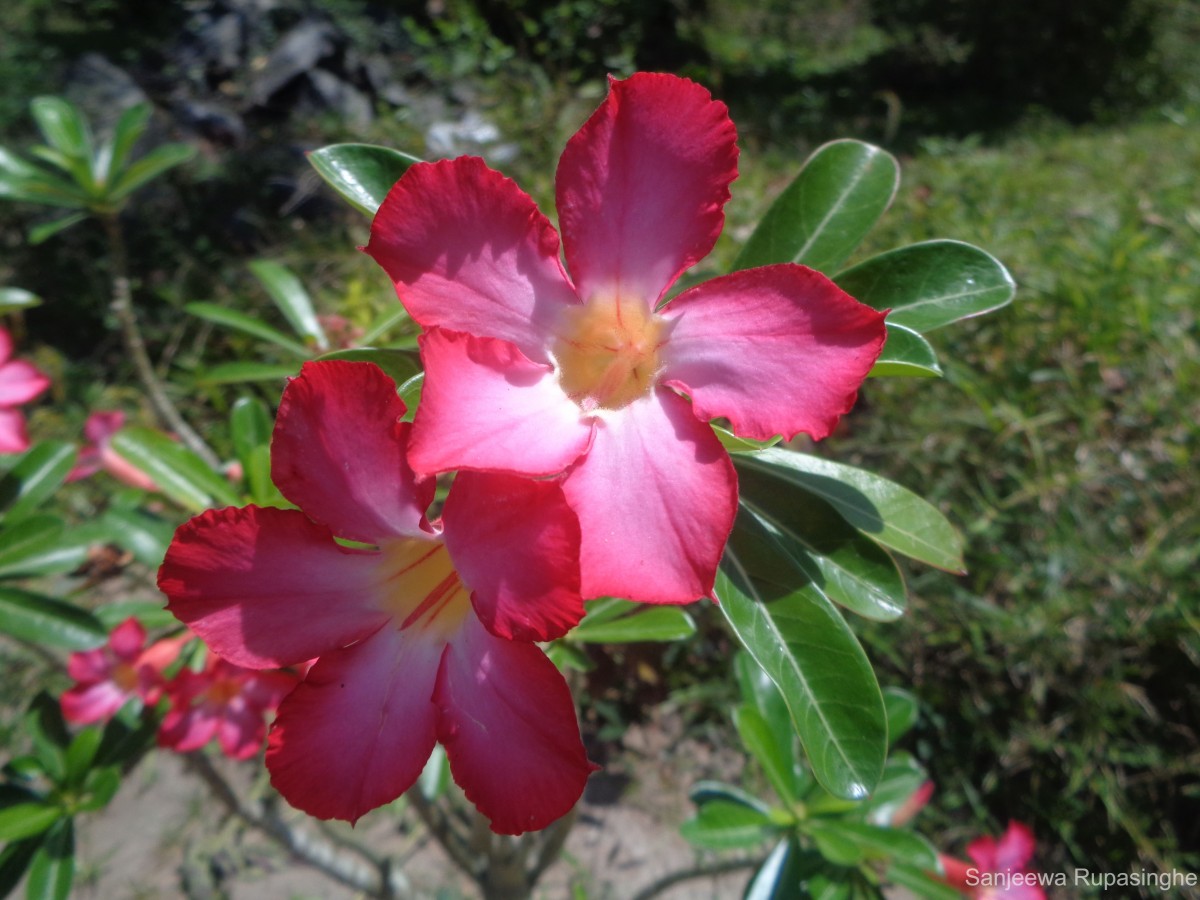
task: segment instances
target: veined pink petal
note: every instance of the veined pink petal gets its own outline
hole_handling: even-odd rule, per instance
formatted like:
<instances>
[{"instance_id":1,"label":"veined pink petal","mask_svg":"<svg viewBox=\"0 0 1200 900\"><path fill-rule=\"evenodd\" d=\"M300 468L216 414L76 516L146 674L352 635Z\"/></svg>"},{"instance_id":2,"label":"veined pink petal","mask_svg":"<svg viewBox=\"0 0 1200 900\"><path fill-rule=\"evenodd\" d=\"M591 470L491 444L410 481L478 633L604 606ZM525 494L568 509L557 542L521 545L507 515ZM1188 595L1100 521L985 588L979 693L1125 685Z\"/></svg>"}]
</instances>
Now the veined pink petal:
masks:
<instances>
[{"instance_id":1,"label":"veined pink petal","mask_svg":"<svg viewBox=\"0 0 1200 900\"><path fill-rule=\"evenodd\" d=\"M52 381L30 363L20 360L0 364L0 406L13 406L25 403L33 399L49 387Z\"/></svg>"},{"instance_id":2,"label":"veined pink petal","mask_svg":"<svg viewBox=\"0 0 1200 900\"><path fill-rule=\"evenodd\" d=\"M581 418L579 408L561 390L551 366L530 361L511 343L434 329L421 336L421 352L426 371L421 403L416 414L409 456L413 468L420 472L440 472L458 468L540 476L560 473L587 449L592 426Z\"/></svg>"},{"instance_id":3,"label":"veined pink petal","mask_svg":"<svg viewBox=\"0 0 1200 900\"><path fill-rule=\"evenodd\" d=\"M121 690L114 682L105 680L88 684L81 684L69 689L60 696L60 703L64 718L75 723L93 723L108 719L116 713L134 694Z\"/></svg>"},{"instance_id":4,"label":"veined pink petal","mask_svg":"<svg viewBox=\"0 0 1200 900\"><path fill-rule=\"evenodd\" d=\"M737 483L732 464L709 426L696 420L687 401L662 387L601 421L587 457L569 473L563 484L568 501L579 516L582 536L581 571L583 596L588 598L607 595L654 603L686 603L711 594L717 566L737 510Z\"/></svg>"},{"instance_id":5,"label":"veined pink petal","mask_svg":"<svg viewBox=\"0 0 1200 900\"><path fill-rule=\"evenodd\" d=\"M27 433L25 419L22 412L16 409L0 409L0 454L24 453L29 447L30 443Z\"/></svg>"},{"instance_id":6,"label":"veined pink petal","mask_svg":"<svg viewBox=\"0 0 1200 900\"><path fill-rule=\"evenodd\" d=\"M1011 819L1005 832L1001 837L995 849L994 865L998 871L1021 870L1029 866L1035 851L1035 841L1033 833L1028 826Z\"/></svg>"},{"instance_id":7,"label":"veined pink petal","mask_svg":"<svg viewBox=\"0 0 1200 900\"><path fill-rule=\"evenodd\" d=\"M135 617L129 617L114 628L109 637L109 644L117 658L127 662L134 662L141 652L145 644L146 634L145 629Z\"/></svg>"},{"instance_id":8,"label":"veined pink petal","mask_svg":"<svg viewBox=\"0 0 1200 900\"><path fill-rule=\"evenodd\" d=\"M471 590L474 609L487 628L500 637L526 641L548 641L562 636L582 619L584 609L579 590L579 523L557 482L531 480L509 475L463 472L457 476L443 510L444 540L461 579Z\"/></svg>"},{"instance_id":9,"label":"veined pink petal","mask_svg":"<svg viewBox=\"0 0 1200 900\"><path fill-rule=\"evenodd\" d=\"M399 421L406 411L393 382L376 365L346 361L305 362L300 375L287 384L280 405L271 445L272 477L283 494L312 518L328 526L339 537L375 544L392 536L423 536L424 514L435 493L433 479L417 479L404 456L410 425Z\"/></svg>"},{"instance_id":10,"label":"veined pink petal","mask_svg":"<svg viewBox=\"0 0 1200 900\"><path fill-rule=\"evenodd\" d=\"M723 207L730 197L729 185L737 176L736 132L725 105L712 99L708 91L693 82L670 75L639 73L623 81L610 80L610 93L604 102L565 146L556 175L557 206L568 267L584 302L600 294L655 305L683 270L709 254L723 226Z\"/></svg>"},{"instance_id":11,"label":"veined pink petal","mask_svg":"<svg viewBox=\"0 0 1200 900\"><path fill-rule=\"evenodd\" d=\"M736 434L758 440L804 432L819 440L832 431L839 417L853 406L857 391L881 351L886 337L883 314L853 299L822 274L805 267L788 264L746 270L705 282L673 299L661 314L673 323L668 342L662 350L662 382L689 393L697 417L706 421L719 416L728 417Z\"/></svg>"},{"instance_id":12,"label":"veined pink petal","mask_svg":"<svg viewBox=\"0 0 1200 900\"><path fill-rule=\"evenodd\" d=\"M283 700L268 742L267 763L273 785L293 806L320 818L338 818L353 822L366 812L395 799L415 782L434 747L437 710L432 699L443 643L423 639L419 631L399 631L389 624L359 644L322 656L300 685Z\"/></svg>"},{"instance_id":13,"label":"veined pink petal","mask_svg":"<svg viewBox=\"0 0 1200 900\"><path fill-rule=\"evenodd\" d=\"M465 158L411 166L388 194L373 222L370 242L365 249L391 276L401 300L418 324L514 342L531 360L546 362L545 337L563 305L579 302L559 262L559 236L529 197L510 180L490 169L479 158Z\"/></svg>"},{"instance_id":14,"label":"veined pink petal","mask_svg":"<svg viewBox=\"0 0 1200 900\"><path fill-rule=\"evenodd\" d=\"M435 698L439 710L438 739L444 744L454 779L498 833L514 834L541 829L568 812L578 800L593 766L589 765L579 734L572 697L561 674L535 645L500 639L488 633L479 621L470 616L448 645L438 673Z\"/></svg>"},{"instance_id":15,"label":"veined pink petal","mask_svg":"<svg viewBox=\"0 0 1200 900\"><path fill-rule=\"evenodd\" d=\"M251 668L273 668L294 665L366 637L389 618L378 604L380 572L368 555L338 546L327 528L309 521L300 511L252 507L209 510L178 528L159 573L158 586L169 597L168 608L228 661Z\"/></svg>"}]
</instances>

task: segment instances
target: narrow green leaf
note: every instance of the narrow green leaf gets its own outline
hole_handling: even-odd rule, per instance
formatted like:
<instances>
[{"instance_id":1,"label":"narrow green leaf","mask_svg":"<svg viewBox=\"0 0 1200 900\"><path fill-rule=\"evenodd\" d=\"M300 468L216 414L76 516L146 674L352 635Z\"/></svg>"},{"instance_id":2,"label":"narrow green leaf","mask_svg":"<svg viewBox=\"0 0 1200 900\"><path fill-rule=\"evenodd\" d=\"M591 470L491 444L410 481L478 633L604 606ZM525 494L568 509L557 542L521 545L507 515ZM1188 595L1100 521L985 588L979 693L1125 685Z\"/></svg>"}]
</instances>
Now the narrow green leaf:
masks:
<instances>
[{"instance_id":1,"label":"narrow green leaf","mask_svg":"<svg viewBox=\"0 0 1200 900\"><path fill-rule=\"evenodd\" d=\"M412 422L420 402L425 374L423 370L398 386L398 394L408 410L402 420Z\"/></svg>"},{"instance_id":2,"label":"narrow green leaf","mask_svg":"<svg viewBox=\"0 0 1200 900\"><path fill-rule=\"evenodd\" d=\"M257 505L287 508L293 506L282 494L272 480L272 468L270 448L268 445L260 445L251 452L244 464L244 486L252 502Z\"/></svg>"},{"instance_id":3,"label":"narrow green leaf","mask_svg":"<svg viewBox=\"0 0 1200 900\"><path fill-rule=\"evenodd\" d=\"M73 650L86 650L102 645L108 637L105 629L95 617L86 611L66 602L12 587L0 586L0 632L25 641Z\"/></svg>"},{"instance_id":4,"label":"narrow green leaf","mask_svg":"<svg viewBox=\"0 0 1200 900\"><path fill-rule=\"evenodd\" d=\"M121 785L121 769L114 765L91 769L88 773L84 785L84 791L88 798L78 805L79 811L93 811L101 809L109 803Z\"/></svg>"},{"instance_id":5,"label":"narrow green leaf","mask_svg":"<svg viewBox=\"0 0 1200 900\"><path fill-rule=\"evenodd\" d=\"M340 360L372 363L378 366L399 386L406 383L421 371L415 356L411 352L386 348L359 347L330 352L320 357L321 360Z\"/></svg>"},{"instance_id":6,"label":"narrow green leaf","mask_svg":"<svg viewBox=\"0 0 1200 900\"><path fill-rule=\"evenodd\" d=\"M68 784L75 786L81 785L91 767L102 739L102 731L100 727L84 727L77 733L69 745L65 755L65 779Z\"/></svg>"},{"instance_id":7,"label":"narrow green leaf","mask_svg":"<svg viewBox=\"0 0 1200 900\"><path fill-rule=\"evenodd\" d=\"M63 818L54 825L37 851L30 866L26 890L26 900L65 900L69 896L74 876L74 858L75 850L73 821L69 818Z\"/></svg>"},{"instance_id":8,"label":"narrow green leaf","mask_svg":"<svg viewBox=\"0 0 1200 900\"><path fill-rule=\"evenodd\" d=\"M41 298L31 292L24 289L13 287L0 287L0 314L29 309L39 306L42 302Z\"/></svg>"},{"instance_id":9,"label":"narrow green leaf","mask_svg":"<svg viewBox=\"0 0 1200 900\"><path fill-rule=\"evenodd\" d=\"M740 466L768 472L824 499L849 523L885 547L935 567L958 573L964 572L962 537L938 510L911 491L870 472L810 455L774 448L759 453L739 455L736 460Z\"/></svg>"},{"instance_id":10,"label":"narrow green leaf","mask_svg":"<svg viewBox=\"0 0 1200 900\"><path fill-rule=\"evenodd\" d=\"M926 333L964 318L982 314L1010 304L1015 292L1015 282L1002 264L983 250L959 241L935 240L907 246L878 255L838 274L834 279L837 284L857 299L877 309L891 309L887 322Z\"/></svg>"},{"instance_id":11,"label":"narrow green leaf","mask_svg":"<svg viewBox=\"0 0 1200 900\"><path fill-rule=\"evenodd\" d=\"M37 515L26 518L0 530L0 577L43 575L74 570L87 558L88 544L63 539L65 524L54 516Z\"/></svg>"},{"instance_id":12,"label":"narrow green leaf","mask_svg":"<svg viewBox=\"0 0 1200 900\"><path fill-rule=\"evenodd\" d=\"M922 900L962 900L962 893L937 877L933 873L898 861L889 867L885 876L885 882L907 889Z\"/></svg>"},{"instance_id":13,"label":"narrow green leaf","mask_svg":"<svg viewBox=\"0 0 1200 900\"><path fill-rule=\"evenodd\" d=\"M149 475L164 493L186 508L197 513L213 506L239 505L240 498L232 486L193 452L160 432L145 427L126 427L113 436L111 446L121 457Z\"/></svg>"},{"instance_id":14,"label":"narrow green leaf","mask_svg":"<svg viewBox=\"0 0 1200 900\"><path fill-rule=\"evenodd\" d=\"M805 795L811 781L808 770L800 764L797 756L796 735L789 709L778 687L748 653L740 651L735 655L734 668L743 702L752 706L758 711L770 730L773 741L790 774L790 781L793 787L793 796L799 797Z\"/></svg>"},{"instance_id":15,"label":"narrow green leaf","mask_svg":"<svg viewBox=\"0 0 1200 900\"><path fill-rule=\"evenodd\" d=\"M940 377L943 373L932 346L917 332L894 323L890 319L886 321L887 340L882 352L869 373L869 377Z\"/></svg>"},{"instance_id":16,"label":"narrow green leaf","mask_svg":"<svg viewBox=\"0 0 1200 900\"><path fill-rule=\"evenodd\" d=\"M927 772L909 754L893 752L889 757L879 783L862 810L867 822L876 825L892 825L895 817L929 780Z\"/></svg>"},{"instance_id":17,"label":"narrow green leaf","mask_svg":"<svg viewBox=\"0 0 1200 900\"><path fill-rule=\"evenodd\" d=\"M0 851L0 897L8 897L23 877L34 855L41 844L41 837L36 837L8 843Z\"/></svg>"},{"instance_id":18,"label":"narrow green leaf","mask_svg":"<svg viewBox=\"0 0 1200 900\"><path fill-rule=\"evenodd\" d=\"M249 267L297 334L322 352L328 349L328 340L318 320L310 296L296 276L281 264L268 260L256 260L249 263Z\"/></svg>"},{"instance_id":19,"label":"narrow green leaf","mask_svg":"<svg viewBox=\"0 0 1200 900\"><path fill-rule=\"evenodd\" d=\"M819 597L794 592L766 602L733 553L728 550L716 579L716 590L724 616L747 651L779 687L818 781L837 798L860 799L869 795L880 777L886 754L886 721L882 698L872 669L852 632L834 608Z\"/></svg>"},{"instance_id":20,"label":"narrow green leaf","mask_svg":"<svg viewBox=\"0 0 1200 900\"><path fill-rule=\"evenodd\" d=\"M196 153L190 145L174 143L160 146L136 161L123 171L109 189L108 200L119 201L127 197L139 188L169 170L191 160Z\"/></svg>"},{"instance_id":21,"label":"narrow green leaf","mask_svg":"<svg viewBox=\"0 0 1200 900\"><path fill-rule=\"evenodd\" d=\"M440 744L436 745L418 779L418 788L425 799L431 801L438 799L446 790L450 781L450 770L444 748Z\"/></svg>"},{"instance_id":22,"label":"narrow green leaf","mask_svg":"<svg viewBox=\"0 0 1200 900\"><path fill-rule=\"evenodd\" d=\"M89 126L77 107L60 97L44 96L32 99L30 109L37 125L48 144L65 156L89 162L93 151L92 135Z\"/></svg>"},{"instance_id":23,"label":"narrow green leaf","mask_svg":"<svg viewBox=\"0 0 1200 900\"><path fill-rule=\"evenodd\" d=\"M89 215L84 212L77 212L55 220L37 225L30 229L28 233L28 240L31 245L39 245L55 235L85 220Z\"/></svg>"},{"instance_id":24,"label":"narrow green leaf","mask_svg":"<svg viewBox=\"0 0 1200 900\"><path fill-rule=\"evenodd\" d=\"M31 701L23 717L25 732L32 742L35 755L50 779L56 781L63 777L65 751L70 741L70 735L63 717L59 700L44 690L37 693Z\"/></svg>"},{"instance_id":25,"label":"narrow green leaf","mask_svg":"<svg viewBox=\"0 0 1200 900\"><path fill-rule=\"evenodd\" d=\"M174 525L141 510L115 507L110 507L103 513L99 524L108 541L130 551L139 562L154 570L160 566L174 531Z\"/></svg>"},{"instance_id":26,"label":"narrow green leaf","mask_svg":"<svg viewBox=\"0 0 1200 900\"><path fill-rule=\"evenodd\" d=\"M263 446L269 446L273 429L273 421L269 410L262 400L251 396L242 396L234 403L230 416L230 430L236 456L245 466L252 452Z\"/></svg>"},{"instance_id":27,"label":"narrow green leaf","mask_svg":"<svg viewBox=\"0 0 1200 900\"><path fill-rule=\"evenodd\" d=\"M234 362L218 364L198 374L196 380L198 384L207 385L243 383L265 381L281 381L298 373L303 361L298 360L293 363L280 363Z\"/></svg>"},{"instance_id":28,"label":"narrow green leaf","mask_svg":"<svg viewBox=\"0 0 1200 900\"><path fill-rule=\"evenodd\" d=\"M107 604L96 609L93 614L110 631L130 617L134 617L148 630L160 629L179 625L179 620L164 606L162 601L134 600L126 600Z\"/></svg>"},{"instance_id":29,"label":"narrow green leaf","mask_svg":"<svg viewBox=\"0 0 1200 900\"><path fill-rule=\"evenodd\" d=\"M794 836L787 836L778 843L754 875L746 889L743 900L810 900L802 887L802 880L808 867L804 865L807 856L814 855L802 853Z\"/></svg>"},{"instance_id":30,"label":"narrow green leaf","mask_svg":"<svg viewBox=\"0 0 1200 900\"><path fill-rule=\"evenodd\" d=\"M89 199L70 182L47 174L42 175L36 179L20 178L5 174L0 174L0 198L13 201L34 203L79 210L86 209Z\"/></svg>"},{"instance_id":31,"label":"narrow green leaf","mask_svg":"<svg viewBox=\"0 0 1200 900\"><path fill-rule=\"evenodd\" d=\"M796 786L793 771L793 762L790 747L780 746L771 727L756 707L743 703L734 710L734 722L744 747L762 768L769 782L785 805L792 806L796 799Z\"/></svg>"},{"instance_id":32,"label":"narrow green leaf","mask_svg":"<svg viewBox=\"0 0 1200 900\"><path fill-rule=\"evenodd\" d=\"M713 801L719 801L746 806L766 816L772 814L770 805L739 787L711 780L701 780L693 785L689 793L689 798L696 806L701 807Z\"/></svg>"},{"instance_id":33,"label":"narrow green leaf","mask_svg":"<svg viewBox=\"0 0 1200 900\"><path fill-rule=\"evenodd\" d=\"M818 147L806 161L798 176L773 203L735 261L733 269L743 269L776 263L797 262L828 273L835 271L853 251L891 203L899 184L899 167L894 157L880 148L854 140L837 140Z\"/></svg>"},{"instance_id":34,"label":"narrow green leaf","mask_svg":"<svg viewBox=\"0 0 1200 900\"><path fill-rule=\"evenodd\" d=\"M23 180L45 177L47 173L39 167L31 163L4 147L0 145L0 179L9 178Z\"/></svg>"},{"instance_id":35,"label":"narrow green leaf","mask_svg":"<svg viewBox=\"0 0 1200 900\"><path fill-rule=\"evenodd\" d=\"M0 842L16 841L42 833L61 817L62 812L59 807L40 802L24 802L7 806L0 810Z\"/></svg>"},{"instance_id":36,"label":"narrow green leaf","mask_svg":"<svg viewBox=\"0 0 1200 900\"><path fill-rule=\"evenodd\" d=\"M883 694L889 727L889 740L894 743L910 730L916 722L919 714L919 705L917 700L910 692L894 687L884 688Z\"/></svg>"},{"instance_id":37,"label":"narrow green leaf","mask_svg":"<svg viewBox=\"0 0 1200 900\"><path fill-rule=\"evenodd\" d=\"M397 304L397 308L392 312L383 316L368 328L361 337L359 342L364 345L371 345L393 328L402 323L412 324L412 320L403 306ZM402 345L411 342L411 349L416 349L416 335L409 335L404 339L394 342L394 348L408 349Z\"/></svg>"},{"instance_id":38,"label":"narrow green leaf","mask_svg":"<svg viewBox=\"0 0 1200 900\"><path fill-rule=\"evenodd\" d=\"M410 165L421 161L417 158L382 146L354 143L332 145L310 152L307 159L325 181L329 183L344 199L364 213L373 216L391 188Z\"/></svg>"},{"instance_id":39,"label":"narrow green leaf","mask_svg":"<svg viewBox=\"0 0 1200 900\"><path fill-rule=\"evenodd\" d=\"M111 185L115 183L138 140L144 132L152 111L149 103L139 103L124 109L115 126L108 148L107 164L102 175L104 185Z\"/></svg>"},{"instance_id":40,"label":"narrow green leaf","mask_svg":"<svg viewBox=\"0 0 1200 900\"><path fill-rule=\"evenodd\" d=\"M274 344L302 359L308 358L311 354L308 348L271 326L252 316L211 303L196 302L187 304L183 307L189 313L205 320L234 329Z\"/></svg>"},{"instance_id":41,"label":"narrow green leaf","mask_svg":"<svg viewBox=\"0 0 1200 900\"><path fill-rule=\"evenodd\" d=\"M48 441L39 443L26 452L0 480L0 507L5 523L10 525L21 519L30 515L62 485L75 463L77 452L74 446L64 442Z\"/></svg>"},{"instance_id":42,"label":"narrow green leaf","mask_svg":"<svg viewBox=\"0 0 1200 900\"><path fill-rule=\"evenodd\" d=\"M778 830L768 815L745 805L718 800L713 800L701 806L697 815L680 826L680 833L690 844L711 849L731 849L759 845Z\"/></svg>"},{"instance_id":43,"label":"narrow green leaf","mask_svg":"<svg viewBox=\"0 0 1200 900\"><path fill-rule=\"evenodd\" d=\"M739 437L729 430L722 426L713 424L711 427L725 449L732 453L745 453L754 452L774 446L781 441L782 436L778 435L766 441L760 441Z\"/></svg>"},{"instance_id":44,"label":"narrow green leaf","mask_svg":"<svg viewBox=\"0 0 1200 900\"><path fill-rule=\"evenodd\" d=\"M66 155L55 148L43 146L35 146L29 151L32 156L58 169L70 177L86 196L93 197L97 189L89 159Z\"/></svg>"},{"instance_id":45,"label":"narrow green leaf","mask_svg":"<svg viewBox=\"0 0 1200 900\"><path fill-rule=\"evenodd\" d=\"M836 819L809 819L804 828L814 840L822 854L830 861L841 865L854 866L865 860L892 860L918 868L936 870L938 863L936 852L927 841L910 831Z\"/></svg>"},{"instance_id":46,"label":"narrow green leaf","mask_svg":"<svg viewBox=\"0 0 1200 900\"><path fill-rule=\"evenodd\" d=\"M672 606L652 606L641 604L640 608L616 618L599 621L585 619L568 634L567 639L587 643L618 643L683 640L695 634L695 623L685 610Z\"/></svg>"}]
</instances>

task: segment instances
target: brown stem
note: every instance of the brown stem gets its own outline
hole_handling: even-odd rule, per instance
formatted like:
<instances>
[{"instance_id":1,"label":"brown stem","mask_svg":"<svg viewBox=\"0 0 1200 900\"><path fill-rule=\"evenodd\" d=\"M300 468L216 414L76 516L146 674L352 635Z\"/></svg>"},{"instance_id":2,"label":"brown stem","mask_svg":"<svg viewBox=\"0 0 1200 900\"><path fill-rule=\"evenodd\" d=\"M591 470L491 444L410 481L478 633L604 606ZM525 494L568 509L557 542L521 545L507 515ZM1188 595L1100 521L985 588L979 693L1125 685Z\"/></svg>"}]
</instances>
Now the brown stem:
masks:
<instances>
[{"instance_id":1,"label":"brown stem","mask_svg":"<svg viewBox=\"0 0 1200 900\"><path fill-rule=\"evenodd\" d=\"M336 846L321 836L310 833L285 820L267 803L243 800L201 751L182 755L187 767L205 782L215 796L229 812L287 849L291 854L339 883L379 900L408 900L413 894L407 879L393 867L389 859L379 857L366 848L342 838ZM346 850L358 857L354 860Z\"/></svg>"},{"instance_id":2,"label":"brown stem","mask_svg":"<svg viewBox=\"0 0 1200 900\"><path fill-rule=\"evenodd\" d=\"M671 873L656 880L634 895L633 900L651 900L675 885L691 880L716 876L759 866L763 860L753 859L735 859L721 861Z\"/></svg>"},{"instance_id":3,"label":"brown stem","mask_svg":"<svg viewBox=\"0 0 1200 900\"><path fill-rule=\"evenodd\" d=\"M101 215L108 242L111 268L112 295L111 308L118 321L125 349L133 363L138 376L161 423L179 436L180 440L214 470L219 470L220 461L202 438L184 420L168 396L151 362L138 323L132 300L132 290L128 270L128 257L117 213Z\"/></svg>"}]
</instances>

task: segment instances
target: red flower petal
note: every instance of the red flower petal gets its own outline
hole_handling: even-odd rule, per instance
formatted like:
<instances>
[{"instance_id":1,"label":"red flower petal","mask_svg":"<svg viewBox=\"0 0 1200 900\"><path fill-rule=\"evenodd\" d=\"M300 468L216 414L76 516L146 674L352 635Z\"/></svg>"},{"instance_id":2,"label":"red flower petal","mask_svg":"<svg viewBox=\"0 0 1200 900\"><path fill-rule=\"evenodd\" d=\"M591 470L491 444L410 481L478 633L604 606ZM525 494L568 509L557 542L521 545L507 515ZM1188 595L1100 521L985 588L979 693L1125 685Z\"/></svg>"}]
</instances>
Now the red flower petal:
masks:
<instances>
[{"instance_id":1,"label":"red flower petal","mask_svg":"<svg viewBox=\"0 0 1200 900\"><path fill-rule=\"evenodd\" d=\"M660 388L602 421L586 458L568 475L563 486L569 503L579 516L582 535L581 571L583 595L588 598L607 595L654 603L686 603L711 594L717 566L736 514L737 496L736 477L731 462L709 426L696 420L686 399Z\"/></svg>"},{"instance_id":2,"label":"red flower petal","mask_svg":"<svg viewBox=\"0 0 1200 900\"><path fill-rule=\"evenodd\" d=\"M114 682L105 680L76 686L63 693L60 698L60 703L64 717L67 721L86 724L106 720L115 714L133 694L122 690Z\"/></svg>"},{"instance_id":3,"label":"red flower petal","mask_svg":"<svg viewBox=\"0 0 1200 900\"><path fill-rule=\"evenodd\" d=\"M178 528L158 576L159 588L169 597L168 608L225 659L250 668L274 668L298 664L369 635L388 619L379 602L379 571L372 556L339 547L326 527L311 522L299 511L252 507L209 510Z\"/></svg>"},{"instance_id":4,"label":"red flower petal","mask_svg":"<svg viewBox=\"0 0 1200 900\"><path fill-rule=\"evenodd\" d=\"M490 631L503 638L530 641L548 641L562 636L582 619L584 609L579 590L579 525L557 482L527 480L515 476L464 472L459 474L446 501L443 514L444 540L461 579L472 591L473 608Z\"/></svg>"},{"instance_id":5,"label":"red flower petal","mask_svg":"<svg viewBox=\"0 0 1200 900\"><path fill-rule=\"evenodd\" d=\"M568 266L583 300L602 293L655 305L681 272L710 252L723 226L723 206L730 197L728 186L737 176L736 132L724 104L712 100L708 91L693 82L670 75L639 73L624 81L610 81L610 95L567 144L559 163L556 179L557 206Z\"/></svg>"},{"instance_id":6,"label":"red flower petal","mask_svg":"<svg viewBox=\"0 0 1200 900\"><path fill-rule=\"evenodd\" d=\"M781 433L787 439L802 431L817 439L828 436L840 416L853 406L857 391L881 351L885 340L884 314L859 303L818 272L798 265L778 265L738 272L703 283L673 299L661 314L673 323L668 342L662 351L663 383L680 388L691 396L696 416L703 420L728 416L736 434L763 441Z\"/></svg>"},{"instance_id":7,"label":"red flower petal","mask_svg":"<svg viewBox=\"0 0 1200 900\"><path fill-rule=\"evenodd\" d=\"M116 657L122 661L131 662L135 660L141 652L145 643L146 633L144 628L135 617L129 617L116 626L110 634L108 643Z\"/></svg>"},{"instance_id":8,"label":"red flower petal","mask_svg":"<svg viewBox=\"0 0 1200 900\"><path fill-rule=\"evenodd\" d=\"M591 769L580 738L571 695L561 674L535 645L494 638L472 617L448 645L438 672L435 698L439 711L438 738L445 746L453 777L497 833L514 834L541 829L568 812L579 799Z\"/></svg>"},{"instance_id":9,"label":"red flower petal","mask_svg":"<svg viewBox=\"0 0 1200 900\"><path fill-rule=\"evenodd\" d=\"M284 495L314 519L328 526L339 537L375 544L389 537L423 535L424 512L433 498L436 484L430 479L417 479L404 457L410 425L399 421L407 409L396 393L396 384L375 365L345 361L306 362L299 376L289 381L280 404L271 447L272 477Z\"/></svg>"},{"instance_id":10,"label":"red flower petal","mask_svg":"<svg viewBox=\"0 0 1200 900\"><path fill-rule=\"evenodd\" d=\"M25 403L33 399L49 387L51 383L50 379L31 364L24 361L11 361L0 366L0 406L8 407Z\"/></svg>"},{"instance_id":11,"label":"red flower petal","mask_svg":"<svg viewBox=\"0 0 1200 900\"><path fill-rule=\"evenodd\" d=\"M1026 869L1032 860L1035 850L1035 839L1032 831L1026 824L1010 819L1007 829L998 842L995 854L995 866L998 871L1016 871Z\"/></svg>"},{"instance_id":12,"label":"red flower petal","mask_svg":"<svg viewBox=\"0 0 1200 900\"><path fill-rule=\"evenodd\" d=\"M421 352L427 375L415 420L409 459L415 469L422 472L439 472L457 468L498 471L538 476L560 473L587 449L592 426L581 419L579 408L561 391L551 366L532 362L510 343L434 329L421 336Z\"/></svg>"},{"instance_id":13,"label":"red flower petal","mask_svg":"<svg viewBox=\"0 0 1200 900\"><path fill-rule=\"evenodd\" d=\"M389 192L374 220L367 252L388 272L406 309L424 327L436 327L513 342L530 358L545 363L545 337L563 305L578 302L559 260L559 239L552 225L537 209L533 201L510 180L487 167L480 158L465 158L412 166Z\"/></svg>"},{"instance_id":14,"label":"red flower petal","mask_svg":"<svg viewBox=\"0 0 1200 900\"><path fill-rule=\"evenodd\" d=\"M337 818L354 822L367 811L394 800L415 782L434 747L437 710L432 700L443 644L422 639L419 632L397 630L389 624L359 644L322 656L299 686L283 700L269 738L267 764L273 785L293 806L320 818Z\"/></svg>"},{"instance_id":15,"label":"red flower petal","mask_svg":"<svg viewBox=\"0 0 1200 900\"><path fill-rule=\"evenodd\" d=\"M23 413L15 409L0 409L0 453L4 454L21 453L26 451L30 445Z\"/></svg>"}]
</instances>

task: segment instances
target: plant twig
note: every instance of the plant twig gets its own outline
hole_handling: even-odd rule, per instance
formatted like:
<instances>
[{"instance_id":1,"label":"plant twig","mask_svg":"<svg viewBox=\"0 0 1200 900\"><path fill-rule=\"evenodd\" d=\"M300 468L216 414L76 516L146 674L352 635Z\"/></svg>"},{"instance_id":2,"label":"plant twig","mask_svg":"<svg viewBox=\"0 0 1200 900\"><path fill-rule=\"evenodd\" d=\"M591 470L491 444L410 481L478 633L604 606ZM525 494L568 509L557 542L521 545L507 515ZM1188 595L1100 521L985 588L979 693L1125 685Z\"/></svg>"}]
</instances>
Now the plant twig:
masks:
<instances>
[{"instance_id":1,"label":"plant twig","mask_svg":"<svg viewBox=\"0 0 1200 900\"><path fill-rule=\"evenodd\" d=\"M179 436L180 440L214 470L220 470L220 461L200 435L188 425L170 399L151 362L141 332L132 300L132 291L128 271L128 258L120 223L116 213L111 213L100 216L105 229L109 248L112 289L111 308L118 321L125 349L131 360L154 409L162 424Z\"/></svg>"},{"instance_id":2,"label":"plant twig","mask_svg":"<svg viewBox=\"0 0 1200 900\"><path fill-rule=\"evenodd\" d=\"M745 869L755 868L762 863L762 859L733 859L720 861L670 873L656 880L637 893L631 900L650 900L678 884L692 880L717 876Z\"/></svg>"},{"instance_id":3,"label":"plant twig","mask_svg":"<svg viewBox=\"0 0 1200 900\"><path fill-rule=\"evenodd\" d=\"M408 880L392 866L390 859L379 857L371 851L343 838L335 845L324 837L307 831L283 819L270 804L257 801L244 801L202 752L193 752L183 757L190 770L204 781L214 795L230 813L278 843L296 857L337 882L381 900L407 900L414 896ZM351 852L359 858L353 860L345 850Z\"/></svg>"}]
</instances>

